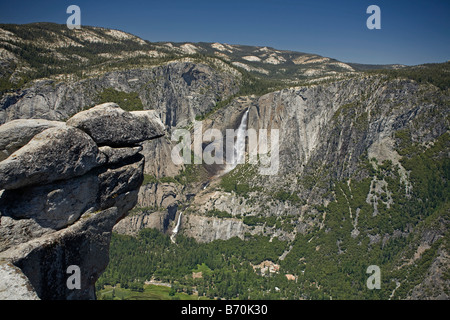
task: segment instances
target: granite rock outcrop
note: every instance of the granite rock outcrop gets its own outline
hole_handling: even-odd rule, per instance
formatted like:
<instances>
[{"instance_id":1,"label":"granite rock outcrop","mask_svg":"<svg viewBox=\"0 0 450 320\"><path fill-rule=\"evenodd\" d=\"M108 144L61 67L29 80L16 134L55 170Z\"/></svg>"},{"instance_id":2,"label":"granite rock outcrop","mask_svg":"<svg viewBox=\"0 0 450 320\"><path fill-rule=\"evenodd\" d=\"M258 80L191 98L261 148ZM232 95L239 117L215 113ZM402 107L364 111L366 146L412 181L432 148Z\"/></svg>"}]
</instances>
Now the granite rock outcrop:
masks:
<instances>
[{"instance_id":1,"label":"granite rock outcrop","mask_svg":"<svg viewBox=\"0 0 450 320\"><path fill-rule=\"evenodd\" d=\"M1 154L7 156L0 164L0 278L7 280L13 275L17 280L14 286L0 286L0 296L6 299L95 299L95 282L107 266L109 246L112 229L136 204L140 185L143 180L144 158L140 153L144 141L155 139L164 135L164 126L152 110L136 113L124 111L117 104L107 103L77 114L66 122L39 120L17 120L0 127ZM78 285L74 288L66 283L71 274L69 266L78 266Z\"/></svg>"}]
</instances>

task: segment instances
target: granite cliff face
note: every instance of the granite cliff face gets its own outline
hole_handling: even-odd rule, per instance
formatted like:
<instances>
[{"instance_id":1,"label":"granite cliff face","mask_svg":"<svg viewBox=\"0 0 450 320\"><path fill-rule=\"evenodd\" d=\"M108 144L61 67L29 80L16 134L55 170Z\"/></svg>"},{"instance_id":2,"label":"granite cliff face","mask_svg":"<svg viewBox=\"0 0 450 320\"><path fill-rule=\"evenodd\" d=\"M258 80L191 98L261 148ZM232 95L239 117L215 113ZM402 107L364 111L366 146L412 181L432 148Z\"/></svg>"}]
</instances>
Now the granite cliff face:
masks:
<instances>
[{"instance_id":1,"label":"granite cliff face","mask_svg":"<svg viewBox=\"0 0 450 320\"><path fill-rule=\"evenodd\" d=\"M239 75L235 70L217 60L211 60L211 66L195 63L193 59L184 59L159 66L143 69L112 71L85 80L75 81L35 80L31 85L16 92L5 94L0 101L0 124L19 118L29 118L55 120L64 120L86 107L93 106L98 98L98 93L107 88L112 88L125 92L137 92L143 104L145 109L155 109L165 125L170 126L186 126L199 114L204 113L214 106L216 102L237 92Z\"/></svg>"},{"instance_id":2,"label":"granite cliff face","mask_svg":"<svg viewBox=\"0 0 450 320\"><path fill-rule=\"evenodd\" d=\"M444 116L448 109L439 98L441 94L437 88L431 86L425 87L408 80L387 80L383 77L373 76L350 79L322 85L292 88L274 92L259 97L255 96L238 97L203 121L203 132L209 129L219 129L225 138L226 129L236 129L245 110L249 109L248 124L249 129L279 129L279 170L275 175L261 176L254 167L246 165L235 176L236 182L245 183L256 189L264 188L264 192L256 191L245 197L235 192L227 192L219 187L221 178L217 176L217 166L203 165L202 177L198 182L186 185L172 184L168 189L166 184L157 182L141 187L139 207L168 208L162 201L154 201L155 191L161 200L167 196L185 204L198 221L204 213L217 210L236 216L244 214L264 216L294 216L299 218L294 229L289 234L273 228L238 228L236 232L226 233L230 237L222 236L217 238L224 239L235 236L243 238L246 232L275 233L292 239L297 231L305 232L314 228L317 222L316 205L325 205L332 200L322 196L330 189L323 181L340 180L349 180L361 170L361 157L377 159L381 162L388 160L397 166L403 182L409 186L408 174L400 161L401 157L396 150L395 133L408 128L413 123L428 119L434 126L421 126L415 133L422 143L434 140L446 132L447 124ZM200 223L182 225L182 230L200 241L216 239L214 235L222 234L213 224L208 224L209 228L202 228ZM271 194L281 191L294 196L296 202L273 199ZM172 164L169 151L157 158L163 163ZM149 169L148 173L156 177L166 176ZM381 188L382 182L374 183L374 188ZM154 152L145 154L150 160ZM167 142L168 150L175 144ZM177 169L170 176L179 174Z\"/></svg>"},{"instance_id":3,"label":"granite cliff face","mask_svg":"<svg viewBox=\"0 0 450 320\"><path fill-rule=\"evenodd\" d=\"M446 180L441 176L434 176L428 181L423 172L430 164L415 169L413 162L429 161L427 157L433 157L437 167L444 166L448 154L448 94L431 85L422 85L407 79L389 79L378 76L365 76L321 85L290 88L260 96L238 97L203 121L203 132L214 127L225 134L226 129L237 128L244 112L248 110L248 129L279 129L279 169L276 174L266 176L258 174L258 165L245 164L222 176L217 166L201 165L192 177L192 183L172 183L171 191L164 187L164 183L156 182L141 188L141 199L145 198L150 189L159 191L161 200L166 196L177 200L183 214L180 233L201 242L230 239L236 237L244 239L250 235L265 235L293 243L299 237L310 237L312 241L315 234L337 234L346 241L368 242L367 253L374 246L381 245L383 249L393 247L397 250L391 266L382 269L396 281L388 297L415 299L448 299L446 275L448 262L447 238L448 208L445 204L446 196L437 190L435 200L443 209L423 209L421 197L434 197L424 191L423 183L429 188ZM141 228L154 227L169 234L177 219L164 213L165 205L159 200L144 205L153 207L145 212L145 219L138 213L133 218L133 235ZM427 265L415 284L410 284L399 274L413 272L415 265ZM402 215L421 213L429 217L416 224ZM162 216L169 220L169 228L161 228L161 217L158 223L151 219ZM340 239L335 242L338 255L346 253L340 246ZM121 233L131 233L126 231L127 222L123 221ZM337 214L343 214L342 223L335 220ZM316 251L321 247L322 240L317 239ZM395 247L402 241L409 244L404 247Z\"/></svg>"},{"instance_id":4,"label":"granite cliff face","mask_svg":"<svg viewBox=\"0 0 450 320\"><path fill-rule=\"evenodd\" d=\"M0 299L95 299L94 284L108 264L108 250L112 228L137 202L138 191L143 179L144 157L138 153L142 150L141 143L164 135L164 126L153 111L125 112L113 103L100 105L77 114L65 122L47 122L43 120L17 120L1 127L2 152L10 156L0 162L1 185L2 193L0 199L0 276L2 284L0 291ZM80 271L80 289L71 289L67 286L68 268L73 265L78 266ZM15 286L8 286L8 282L14 282Z\"/></svg>"},{"instance_id":5,"label":"granite cliff face","mask_svg":"<svg viewBox=\"0 0 450 320\"><path fill-rule=\"evenodd\" d=\"M332 198L322 196L331 189L327 184L334 180L352 180L359 173L361 178L365 173L361 171L361 159L378 159L379 163L388 160L397 166L403 182L409 185L408 175L400 161L401 157L396 150L395 132L407 129L413 123L420 123L426 118L434 125L418 127L416 134L423 143L434 140L446 132L448 126L444 116L449 110L438 98L441 94L437 88L420 86L413 81L403 80L388 81L380 76L350 79L317 86L291 88L257 97L238 98L203 122L203 131L216 128L224 134L227 128L236 128L244 111L249 109L248 122L249 129L279 129L279 170L275 175L260 176L257 169L261 164L253 166L246 163L237 174L229 173L235 183L248 184L253 191L249 195L236 192L226 192L218 187L218 183L211 182L205 191L200 189L190 203L190 207L195 214L216 210L223 211L233 216L245 214L263 216L290 216L297 217L291 237L298 231L305 232L315 226L316 215L315 206L327 204ZM207 233L217 233L213 228L189 232L195 234L197 239L201 241L203 232L208 239L215 239ZM293 201L274 199L273 194L281 191L292 196ZM232 235L242 237L247 230L243 228L241 233ZM267 232L272 233L276 229L267 228ZM190 228L196 228L194 223Z\"/></svg>"}]
</instances>

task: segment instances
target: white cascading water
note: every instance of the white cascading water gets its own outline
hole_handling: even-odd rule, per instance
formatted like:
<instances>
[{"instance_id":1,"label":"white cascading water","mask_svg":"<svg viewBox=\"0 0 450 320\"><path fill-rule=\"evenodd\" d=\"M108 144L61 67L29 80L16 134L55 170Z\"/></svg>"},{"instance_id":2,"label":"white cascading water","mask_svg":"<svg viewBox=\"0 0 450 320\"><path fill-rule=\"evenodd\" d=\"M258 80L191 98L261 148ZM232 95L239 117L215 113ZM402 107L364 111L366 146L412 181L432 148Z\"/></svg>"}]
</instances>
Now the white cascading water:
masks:
<instances>
[{"instance_id":1,"label":"white cascading water","mask_svg":"<svg viewBox=\"0 0 450 320\"><path fill-rule=\"evenodd\" d=\"M234 169L238 165L236 164L241 164L245 162L245 143L247 127L247 121L249 109L248 108L242 118L241 122L238 128L236 136L236 141L234 144L233 156L230 162L227 159L227 165L224 171L226 173Z\"/></svg>"},{"instance_id":2,"label":"white cascading water","mask_svg":"<svg viewBox=\"0 0 450 320\"><path fill-rule=\"evenodd\" d=\"M176 225L172 232L172 236L171 234L170 238L173 243L175 243L175 240L174 239L177 234L179 230L179 228L181 221L182 213L181 211Z\"/></svg>"}]
</instances>

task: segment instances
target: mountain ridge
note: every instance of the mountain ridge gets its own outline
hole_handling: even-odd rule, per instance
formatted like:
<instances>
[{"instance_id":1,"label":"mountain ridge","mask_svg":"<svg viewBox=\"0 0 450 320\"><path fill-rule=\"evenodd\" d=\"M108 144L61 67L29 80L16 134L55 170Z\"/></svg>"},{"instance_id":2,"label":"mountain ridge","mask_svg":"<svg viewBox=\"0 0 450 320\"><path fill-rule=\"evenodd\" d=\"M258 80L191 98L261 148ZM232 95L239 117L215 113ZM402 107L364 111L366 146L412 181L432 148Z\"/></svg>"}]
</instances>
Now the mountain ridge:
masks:
<instances>
[{"instance_id":1,"label":"mountain ridge","mask_svg":"<svg viewBox=\"0 0 450 320\"><path fill-rule=\"evenodd\" d=\"M66 26L52 23L32 23L22 25L4 24L0 25L0 46L3 59L10 62L10 66L6 65L6 70L0 74L2 82L21 83L21 76L35 78L51 75L56 76L59 72L79 74L79 67L83 66L103 70L104 64L112 66L116 65L124 67L128 64L133 65L130 59L137 59L140 63L152 65L164 61L189 55L204 54L224 60L238 68L242 68L254 75L262 77L269 77L289 82L301 81L333 76L339 76L339 73L354 71L353 67L349 64L315 54L276 49L269 47L263 47L201 42L197 43L181 42L151 42L122 31L97 27L84 26L81 30L69 30ZM42 70L37 70L39 63L45 64L44 58L48 59L49 64ZM93 54L76 54L82 48ZM379 68L394 68L398 65L383 65ZM366 69L372 66L359 65L358 69ZM279 65L285 66L286 70L280 71ZM14 63L19 68L13 68Z\"/></svg>"}]
</instances>

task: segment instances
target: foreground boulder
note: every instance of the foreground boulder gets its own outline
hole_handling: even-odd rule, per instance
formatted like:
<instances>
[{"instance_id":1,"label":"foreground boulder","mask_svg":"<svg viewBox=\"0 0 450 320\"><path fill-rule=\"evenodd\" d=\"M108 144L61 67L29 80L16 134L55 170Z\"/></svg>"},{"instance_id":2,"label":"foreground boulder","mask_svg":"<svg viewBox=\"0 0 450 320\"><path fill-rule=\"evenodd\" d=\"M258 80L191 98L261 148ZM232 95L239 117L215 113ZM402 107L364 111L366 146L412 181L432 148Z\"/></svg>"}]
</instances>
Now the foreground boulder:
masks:
<instances>
[{"instance_id":1,"label":"foreground boulder","mask_svg":"<svg viewBox=\"0 0 450 320\"><path fill-rule=\"evenodd\" d=\"M67 179L82 175L94 168L99 166L107 161L104 155L100 153L96 144L88 135L79 129L67 126L63 126L47 129L33 137L30 142L15 152L5 160L0 163L0 189L14 189L35 184L44 184L59 180Z\"/></svg>"},{"instance_id":2,"label":"foreground boulder","mask_svg":"<svg viewBox=\"0 0 450 320\"><path fill-rule=\"evenodd\" d=\"M0 300L20 300L24 299L29 300L38 300L38 297L32 288L30 283L27 277L25 277L19 268L8 262L0 262Z\"/></svg>"},{"instance_id":3,"label":"foreground boulder","mask_svg":"<svg viewBox=\"0 0 450 320\"><path fill-rule=\"evenodd\" d=\"M3 153L9 154L8 158L0 162L0 281L0 299L95 299L95 282L107 266L109 246L112 229L136 204L139 188L143 181L144 157L139 153L142 149L140 143L163 135L163 125L152 113L142 112L135 115L125 111L112 103L92 108L91 115L85 110L81 116L75 115L69 123L49 123L39 120L15 122L19 127L28 122L28 128L21 138L13 138L9 141L22 141L14 144L16 150L9 149ZM80 271L78 285L74 287L68 286L68 278L74 265ZM12 123L0 127L0 141L7 141L6 132L18 132ZM4 143L1 147L3 152L11 143Z\"/></svg>"},{"instance_id":4,"label":"foreground boulder","mask_svg":"<svg viewBox=\"0 0 450 320\"><path fill-rule=\"evenodd\" d=\"M82 112L78 113L67 121L68 125L81 129L90 135L98 145L105 145L118 147L134 145L134 144L157 137L161 137L164 133L164 127L153 111L149 111L127 112L123 110L115 103L106 103Z\"/></svg>"},{"instance_id":5,"label":"foreground boulder","mask_svg":"<svg viewBox=\"0 0 450 320\"><path fill-rule=\"evenodd\" d=\"M29 142L35 135L49 128L63 126L63 122L45 120L41 119L17 119L0 126L0 161L5 159Z\"/></svg>"}]
</instances>

